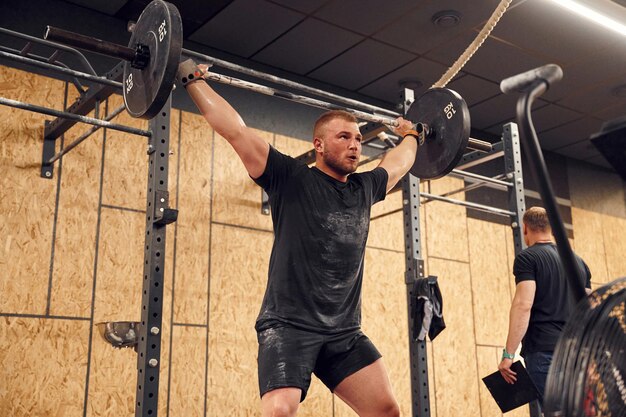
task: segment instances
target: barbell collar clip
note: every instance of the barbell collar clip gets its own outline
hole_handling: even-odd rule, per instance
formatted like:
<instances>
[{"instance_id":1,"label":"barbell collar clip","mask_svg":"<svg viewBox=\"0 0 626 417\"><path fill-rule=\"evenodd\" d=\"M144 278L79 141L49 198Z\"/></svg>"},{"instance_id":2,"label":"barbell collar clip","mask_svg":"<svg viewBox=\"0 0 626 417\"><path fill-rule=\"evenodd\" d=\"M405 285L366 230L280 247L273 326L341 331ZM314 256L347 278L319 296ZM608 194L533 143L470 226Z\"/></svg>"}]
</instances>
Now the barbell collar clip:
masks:
<instances>
[{"instance_id":1,"label":"barbell collar clip","mask_svg":"<svg viewBox=\"0 0 626 417\"><path fill-rule=\"evenodd\" d=\"M149 65L150 59L150 51L147 45L138 43L136 46L134 59L130 61L132 68L140 69L144 69Z\"/></svg>"},{"instance_id":2,"label":"barbell collar clip","mask_svg":"<svg viewBox=\"0 0 626 417\"><path fill-rule=\"evenodd\" d=\"M432 132L430 126L427 124L422 122L418 122L415 126L415 130L420 134L422 134L426 137L430 137Z\"/></svg>"}]
</instances>

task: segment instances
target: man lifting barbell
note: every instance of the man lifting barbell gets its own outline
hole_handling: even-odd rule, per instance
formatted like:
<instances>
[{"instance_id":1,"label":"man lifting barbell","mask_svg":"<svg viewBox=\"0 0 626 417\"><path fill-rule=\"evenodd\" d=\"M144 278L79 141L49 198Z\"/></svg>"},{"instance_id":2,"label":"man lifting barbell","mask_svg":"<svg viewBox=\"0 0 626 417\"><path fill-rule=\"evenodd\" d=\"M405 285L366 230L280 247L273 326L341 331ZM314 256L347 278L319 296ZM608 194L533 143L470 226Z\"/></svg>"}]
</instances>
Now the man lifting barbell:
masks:
<instances>
[{"instance_id":1,"label":"man lifting barbell","mask_svg":"<svg viewBox=\"0 0 626 417\"><path fill-rule=\"evenodd\" d=\"M207 66L198 67L190 60L180 64L178 78L210 125L234 148L252 179L269 194L275 236L269 267L269 277L263 302L256 323L259 344L258 371L263 416L293 416L306 396L313 372L333 392L361 416L398 416L399 411L381 355L372 343L361 331L361 289L365 248L369 226L371 205L384 199L386 194L413 166L418 146L417 133L409 121L398 118L394 132L404 139L398 146L389 151L374 170L355 174L360 158L362 137L355 117L346 111L336 110L325 113L315 122L313 142L316 154L315 164L312 168L276 150L245 125L239 114L201 78Z\"/></svg>"}]
</instances>

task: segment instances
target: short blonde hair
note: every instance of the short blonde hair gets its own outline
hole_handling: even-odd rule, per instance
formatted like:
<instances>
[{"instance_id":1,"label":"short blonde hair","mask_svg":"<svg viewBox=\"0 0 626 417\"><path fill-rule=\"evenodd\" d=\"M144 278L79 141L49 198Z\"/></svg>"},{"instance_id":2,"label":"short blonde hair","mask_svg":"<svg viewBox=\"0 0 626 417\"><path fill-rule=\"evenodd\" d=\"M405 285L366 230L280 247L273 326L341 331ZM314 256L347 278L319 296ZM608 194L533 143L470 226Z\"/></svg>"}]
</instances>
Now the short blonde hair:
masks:
<instances>
[{"instance_id":1,"label":"short blonde hair","mask_svg":"<svg viewBox=\"0 0 626 417\"><path fill-rule=\"evenodd\" d=\"M357 123L358 121L356 117L351 113L347 111L343 110L332 110L322 114L317 120L314 125L314 137L318 137L323 136L321 131L326 124L332 120L339 118L349 122Z\"/></svg>"},{"instance_id":2,"label":"short blonde hair","mask_svg":"<svg viewBox=\"0 0 626 417\"><path fill-rule=\"evenodd\" d=\"M551 229L549 221L546 210L543 207L531 207L524 213L523 217L523 221L526 226L531 230L535 232L549 232Z\"/></svg>"}]
</instances>

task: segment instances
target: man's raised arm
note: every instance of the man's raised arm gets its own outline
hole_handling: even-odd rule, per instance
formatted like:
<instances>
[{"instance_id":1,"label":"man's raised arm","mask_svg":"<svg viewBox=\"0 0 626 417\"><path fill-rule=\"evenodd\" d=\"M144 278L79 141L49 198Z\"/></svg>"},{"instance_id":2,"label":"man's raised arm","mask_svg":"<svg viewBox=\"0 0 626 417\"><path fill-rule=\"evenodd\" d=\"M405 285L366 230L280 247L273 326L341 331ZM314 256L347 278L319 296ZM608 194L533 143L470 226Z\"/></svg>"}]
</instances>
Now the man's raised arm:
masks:
<instances>
[{"instance_id":1,"label":"man's raised arm","mask_svg":"<svg viewBox=\"0 0 626 417\"><path fill-rule=\"evenodd\" d=\"M269 145L251 129L246 126L242 118L231 105L211 88L201 76L207 69L206 65L197 66L191 59L180 63L178 74L178 79L187 91L203 116L216 132L227 140L239 156L249 174L253 179L261 176L265 169L269 152ZM196 72L196 76L189 77Z\"/></svg>"},{"instance_id":2,"label":"man's raised arm","mask_svg":"<svg viewBox=\"0 0 626 417\"><path fill-rule=\"evenodd\" d=\"M417 133L413 129L413 123L402 118L397 118L398 125L394 130L395 133L404 138L400 144L386 153L378 166L384 168L388 174L387 192L389 192L397 183L410 169L414 163L418 146L417 137Z\"/></svg>"}]
</instances>

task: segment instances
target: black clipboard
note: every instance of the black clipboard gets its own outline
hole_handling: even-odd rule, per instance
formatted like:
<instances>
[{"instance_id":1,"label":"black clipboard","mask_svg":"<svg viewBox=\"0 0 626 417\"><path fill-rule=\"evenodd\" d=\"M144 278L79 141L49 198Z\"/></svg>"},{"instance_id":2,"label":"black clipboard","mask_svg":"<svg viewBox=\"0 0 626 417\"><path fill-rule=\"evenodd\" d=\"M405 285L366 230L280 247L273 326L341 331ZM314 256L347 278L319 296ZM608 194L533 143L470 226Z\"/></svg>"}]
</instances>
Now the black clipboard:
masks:
<instances>
[{"instance_id":1,"label":"black clipboard","mask_svg":"<svg viewBox=\"0 0 626 417\"><path fill-rule=\"evenodd\" d=\"M512 363L511 369L516 373L517 381L513 384L507 383L498 370L482 379L488 389L503 413L507 412L539 398L539 393L522 363L519 361Z\"/></svg>"}]
</instances>

